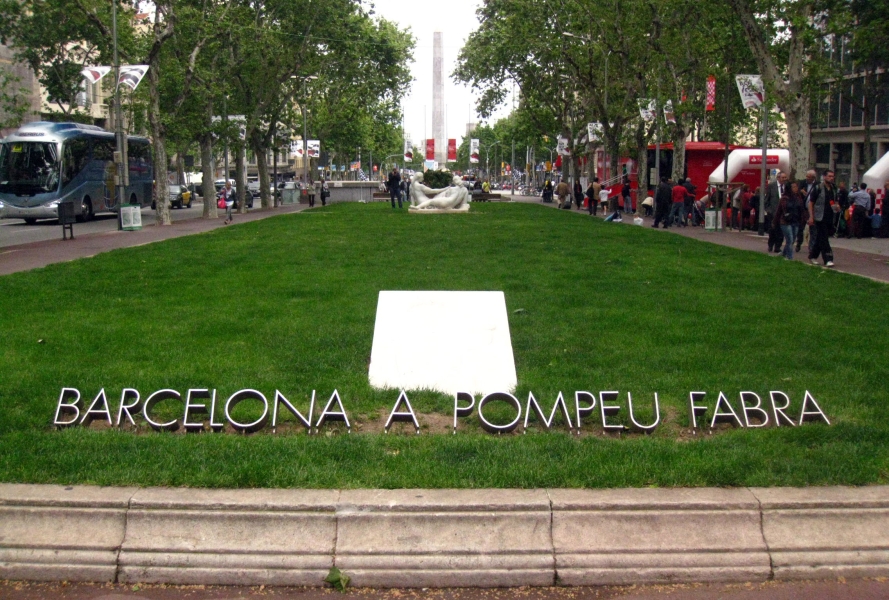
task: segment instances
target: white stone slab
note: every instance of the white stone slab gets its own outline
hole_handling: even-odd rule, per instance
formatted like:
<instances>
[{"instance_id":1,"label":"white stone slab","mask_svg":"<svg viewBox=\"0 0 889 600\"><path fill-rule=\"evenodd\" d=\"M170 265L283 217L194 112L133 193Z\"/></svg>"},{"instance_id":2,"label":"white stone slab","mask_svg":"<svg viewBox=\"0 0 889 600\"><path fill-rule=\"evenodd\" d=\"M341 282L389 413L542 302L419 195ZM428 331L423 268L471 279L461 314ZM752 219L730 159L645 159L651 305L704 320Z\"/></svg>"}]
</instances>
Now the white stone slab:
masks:
<instances>
[{"instance_id":1,"label":"white stone slab","mask_svg":"<svg viewBox=\"0 0 889 600\"><path fill-rule=\"evenodd\" d=\"M517 381L504 294L500 292L466 291L380 291L379 296L369 374L371 385L379 388L410 389L434 389L445 393L468 392L478 394L514 390Z\"/></svg>"}]
</instances>

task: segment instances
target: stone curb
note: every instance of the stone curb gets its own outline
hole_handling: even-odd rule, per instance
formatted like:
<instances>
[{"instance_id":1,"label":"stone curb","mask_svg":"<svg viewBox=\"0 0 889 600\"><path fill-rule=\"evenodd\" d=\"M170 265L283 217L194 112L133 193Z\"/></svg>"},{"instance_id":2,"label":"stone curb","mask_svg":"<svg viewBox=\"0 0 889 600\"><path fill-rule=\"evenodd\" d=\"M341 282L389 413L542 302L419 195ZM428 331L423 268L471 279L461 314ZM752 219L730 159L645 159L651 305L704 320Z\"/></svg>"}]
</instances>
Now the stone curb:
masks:
<instances>
[{"instance_id":1,"label":"stone curb","mask_svg":"<svg viewBox=\"0 0 889 600\"><path fill-rule=\"evenodd\" d=\"M889 487L569 490L217 490L0 484L0 577L9 579L248 585L320 585L332 565L350 576L354 586L409 587L606 585L634 583L754 581L889 575Z\"/></svg>"}]
</instances>

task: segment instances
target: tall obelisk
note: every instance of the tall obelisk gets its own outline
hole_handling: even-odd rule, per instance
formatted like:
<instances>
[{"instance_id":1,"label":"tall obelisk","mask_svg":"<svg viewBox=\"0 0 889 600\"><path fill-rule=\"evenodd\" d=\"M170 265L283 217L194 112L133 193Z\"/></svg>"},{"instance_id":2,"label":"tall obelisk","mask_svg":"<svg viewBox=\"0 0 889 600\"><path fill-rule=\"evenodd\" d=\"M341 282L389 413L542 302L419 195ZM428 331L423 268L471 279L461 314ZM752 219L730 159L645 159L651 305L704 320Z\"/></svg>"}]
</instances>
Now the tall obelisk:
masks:
<instances>
[{"instance_id":1,"label":"tall obelisk","mask_svg":"<svg viewBox=\"0 0 889 600\"><path fill-rule=\"evenodd\" d=\"M433 102L432 125L432 136L435 141L435 159L441 167L445 167L447 155L447 142L444 129L443 78L443 48L441 32L434 32L433 47Z\"/></svg>"}]
</instances>

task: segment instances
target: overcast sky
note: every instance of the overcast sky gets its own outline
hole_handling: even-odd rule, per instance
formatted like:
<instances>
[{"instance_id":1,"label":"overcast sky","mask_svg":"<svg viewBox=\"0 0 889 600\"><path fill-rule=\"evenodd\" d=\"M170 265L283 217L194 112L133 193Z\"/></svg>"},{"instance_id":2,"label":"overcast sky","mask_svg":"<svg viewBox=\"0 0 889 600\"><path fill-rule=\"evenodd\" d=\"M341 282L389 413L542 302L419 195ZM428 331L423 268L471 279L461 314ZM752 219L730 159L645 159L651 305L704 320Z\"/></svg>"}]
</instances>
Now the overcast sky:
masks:
<instances>
[{"instance_id":1,"label":"overcast sky","mask_svg":"<svg viewBox=\"0 0 889 600\"><path fill-rule=\"evenodd\" d=\"M458 54L470 33L478 27L476 11L482 0L453 0L430 2L423 0L373 0L375 14L397 23L402 28L409 27L416 40L415 61L410 67L414 80L403 102L406 132L410 137L414 146L423 147L421 140L431 137L433 34L436 30L443 33L443 67L446 137L461 139L466 134L466 123L479 121L475 111L475 99L469 87L454 82L451 76L455 68ZM507 115L509 106L495 114L495 119Z\"/></svg>"}]
</instances>

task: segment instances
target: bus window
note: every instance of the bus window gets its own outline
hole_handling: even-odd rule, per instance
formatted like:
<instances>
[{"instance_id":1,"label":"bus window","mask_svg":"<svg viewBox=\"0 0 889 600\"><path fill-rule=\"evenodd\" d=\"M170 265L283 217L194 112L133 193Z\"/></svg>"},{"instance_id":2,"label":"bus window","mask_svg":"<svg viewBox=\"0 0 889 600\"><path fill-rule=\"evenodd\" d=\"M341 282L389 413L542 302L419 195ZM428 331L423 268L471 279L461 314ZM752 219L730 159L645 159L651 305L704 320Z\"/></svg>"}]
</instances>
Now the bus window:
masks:
<instances>
[{"instance_id":1,"label":"bus window","mask_svg":"<svg viewBox=\"0 0 889 600\"><path fill-rule=\"evenodd\" d=\"M137 173L143 176L148 176L151 159L150 144L141 140L128 140L128 165L131 173Z\"/></svg>"},{"instance_id":2,"label":"bus window","mask_svg":"<svg viewBox=\"0 0 889 600\"><path fill-rule=\"evenodd\" d=\"M2 145L3 149L0 153L0 192L27 195L57 191L59 178L59 166L56 144L41 142L9 142Z\"/></svg>"},{"instance_id":3,"label":"bus window","mask_svg":"<svg viewBox=\"0 0 889 600\"><path fill-rule=\"evenodd\" d=\"M114 140L104 139L93 139L92 156L94 161L99 161L108 162L113 161L113 154L116 148L116 144Z\"/></svg>"},{"instance_id":4,"label":"bus window","mask_svg":"<svg viewBox=\"0 0 889 600\"><path fill-rule=\"evenodd\" d=\"M74 138L70 140L65 141L63 147L63 163L62 186L66 185L72 181L85 167L89 158L89 139Z\"/></svg>"}]
</instances>

